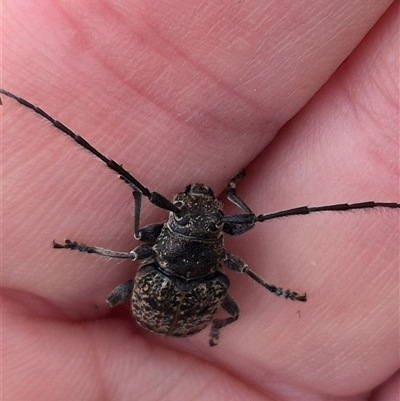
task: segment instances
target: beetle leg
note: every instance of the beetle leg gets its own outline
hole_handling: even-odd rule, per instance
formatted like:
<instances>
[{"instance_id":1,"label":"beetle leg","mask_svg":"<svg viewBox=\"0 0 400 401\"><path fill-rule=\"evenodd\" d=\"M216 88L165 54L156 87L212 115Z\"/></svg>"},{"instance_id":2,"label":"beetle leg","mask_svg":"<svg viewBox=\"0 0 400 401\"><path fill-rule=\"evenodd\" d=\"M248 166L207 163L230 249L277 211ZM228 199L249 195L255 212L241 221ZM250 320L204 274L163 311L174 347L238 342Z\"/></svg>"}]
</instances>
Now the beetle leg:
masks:
<instances>
[{"instance_id":1,"label":"beetle leg","mask_svg":"<svg viewBox=\"0 0 400 401\"><path fill-rule=\"evenodd\" d=\"M221 307L231 316L225 319L219 319L213 320L210 335L209 346L213 346L217 345L217 341L219 337L219 330L224 327L237 320L239 316L239 308L235 300L228 294L227 294L221 304Z\"/></svg>"},{"instance_id":2,"label":"beetle leg","mask_svg":"<svg viewBox=\"0 0 400 401\"><path fill-rule=\"evenodd\" d=\"M132 250L130 253L132 256L132 260L144 260L151 257L155 258L156 256L153 246L147 245L140 245Z\"/></svg>"},{"instance_id":3,"label":"beetle leg","mask_svg":"<svg viewBox=\"0 0 400 401\"><path fill-rule=\"evenodd\" d=\"M135 207L134 216L134 235L136 239L145 242L151 243L155 243L165 223L161 223L151 224L146 226L140 229L139 227L140 223L140 216L142 195L139 191L134 189L132 192L134 199L135 204L134 209Z\"/></svg>"},{"instance_id":4,"label":"beetle leg","mask_svg":"<svg viewBox=\"0 0 400 401\"><path fill-rule=\"evenodd\" d=\"M136 239L140 240L141 236L139 226L140 217L141 203L141 197L142 199L141 193L137 190L134 189L132 192L134 199L135 204L134 221L134 235Z\"/></svg>"},{"instance_id":5,"label":"beetle leg","mask_svg":"<svg viewBox=\"0 0 400 401\"><path fill-rule=\"evenodd\" d=\"M138 230L138 233L135 233L135 238L138 240L148 243L154 244L159 236L164 225L164 223L157 223L153 224L150 224Z\"/></svg>"},{"instance_id":6,"label":"beetle leg","mask_svg":"<svg viewBox=\"0 0 400 401\"><path fill-rule=\"evenodd\" d=\"M230 269L237 272L246 274L255 281L264 287L271 292L279 296L293 300L301 301L302 302L307 302L306 294L300 296L297 292L288 290L284 290L280 287L267 283L266 281L249 269L247 265L239 258L233 254L227 253L227 258L225 261L226 266Z\"/></svg>"},{"instance_id":7,"label":"beetle leg","mask_svg":"<svg viewBox=\"0 0 400 401\"><path fill-rule=\"evenodd\" d=\"M224 216L221 218L221 222L224 222L222 230L226 233L230 235L235 236L241 235L250 230L255 226L256 218L255 214L235 214L237 215Z\"/></svg>"},{"instance_id":8,"label":"beetle leg","mask_svg":"<svg viewBox=\"0 0 400 401\"><path fill-rule=\"evenodd\" d=\"M137 260L143 260L151 257L155 257L155 253L152 246L146 245L142 245L137 247L130 252L123 252L115 251L94 246L88 246L84 244L80 244L75 241L70 240L66 238L64 245L56 243L53 239L53 247L57 249L64 249L77 250L81 252L98 254L102 256L113 258L130 259L134 261Z\"/></svg>"},{"instance_id":9,"label":"beetle leg","mask_svg":"<svg viewBox=\"0 0 400 401\"><path fill-rule=\"evenodd\" d=\"M226 189L226 194L228 199L246 213L232 215L234 216L225 216L222 218L223 226L223 231L228 234L234 236L241 235L255 226L256 217L252 211L247 205L237 194L236 189L236 185L246 174L245 170L242 170L228 182Z\"/></svg>"},{"instance_id":10,"label":"beetle leg","mask_svg":"<svg viewBox=\"0 0 400 401\"><path fill-rule=\"evenodd\" d=\"M228 182L226 189L227 196L228 200L229 200L241 209L246 213L253 214L251 210L243 200L237 195L236 188L236 183L240 181L246 174L245 170L242 170Z\"/></svg>"},{"instance_id":11,"label":"beetle leg","mask_svg":"<svg viewBox=\"0 0 400 401\"><path fill-rule=\"evenodd\" d=\"M87 246L84 244L80 244L75 241L70 240L66 238L64 245L58 244L53 239L53 248L60 249L64 249L77 250L81 252L92 253L98 254L104 256L115 258L129 259L136 260L136 254L132 252L120 252L93 246Z\"/></svg>"},{"instance_id":12,"label":"beetle leg","mask_svg":"<svg viewBox=\"0 0 400 401\"><path fill-rule=\"evenodd\" d=\"M113 307L121 303L122 303L131 298L133 288L134 284L134 280L129 280L117 286L110 294L107 299L107 303L108 303L110 307Z\"/></svg>"}]
</instances>

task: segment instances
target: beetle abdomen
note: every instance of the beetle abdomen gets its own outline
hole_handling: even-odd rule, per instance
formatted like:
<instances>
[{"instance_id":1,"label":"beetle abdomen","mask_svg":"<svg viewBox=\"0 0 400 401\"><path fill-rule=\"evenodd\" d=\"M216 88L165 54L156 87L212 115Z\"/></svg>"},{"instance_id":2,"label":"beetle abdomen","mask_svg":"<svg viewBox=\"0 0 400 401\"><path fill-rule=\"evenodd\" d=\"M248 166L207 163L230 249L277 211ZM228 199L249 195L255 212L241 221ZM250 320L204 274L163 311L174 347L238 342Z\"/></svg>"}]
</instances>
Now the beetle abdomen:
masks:
<instances>
[{"instance_id":1,"label":"beetle abdomen","mask_svg":"<svg viewBox=\"0 0 400 401\"><path fill-rule=\"evenodd\" d=\"M173 276L169 276L159 269L155 261L142 266L136 274L132 297L132 312L139 325L150 331L163 335L182 337L194 334L204 329L210 322L216 313L229 288L229 279L220 272L207 279L187 281Z\"/></svg>"}]
</instances>

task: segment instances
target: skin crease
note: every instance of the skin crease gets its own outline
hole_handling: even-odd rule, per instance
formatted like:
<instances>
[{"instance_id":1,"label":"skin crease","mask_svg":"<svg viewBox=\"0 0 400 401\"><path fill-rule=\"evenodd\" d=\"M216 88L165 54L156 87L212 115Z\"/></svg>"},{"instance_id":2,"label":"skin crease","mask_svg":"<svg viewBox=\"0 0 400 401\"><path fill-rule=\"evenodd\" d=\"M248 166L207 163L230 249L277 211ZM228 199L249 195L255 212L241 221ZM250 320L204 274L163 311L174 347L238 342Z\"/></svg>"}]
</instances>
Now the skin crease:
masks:
<instances>
[{"instance_id":1,"label":"skin crease","mask_svg":"<svg viewBox=\"0 0 400 401\"><path fill-rule=\"evenodd\" d=\"M146 186L169 197L191 182L205 182L220 194L228 180L245 165L248 174L237 191L257 214L299 206L368 201L399 202L398 60L398 2L382 1L217 2L166 1L140 2L114 1L98 2L3 2L3 44L2 87L40 106L126 168ZM208 347L208 330L187 339L162 338L138 328L130 317L126 304L110 311L104 301L113 287L135 275L137 264L52 249L51 241L67 238L126 252L138 244L133 240L132 199L129 189L97 160L29 110L2 95L3 167L2 249L3 400L126 400L187 399L200 400L355 400L392 401L398 399L398 389L399 212L386 210L348 213L329 213L265 222L242 237L226 240L227 249L244 259L253 270L273 284L308 294L307 304L278 299L247 277L228 272L232 285L230 291L242 310L239 320L221 331L218 347ZM144 202L142 225L165 218L165 214ZM224 199L226 214L238 211Z\"/></svg>"}]
</instances>

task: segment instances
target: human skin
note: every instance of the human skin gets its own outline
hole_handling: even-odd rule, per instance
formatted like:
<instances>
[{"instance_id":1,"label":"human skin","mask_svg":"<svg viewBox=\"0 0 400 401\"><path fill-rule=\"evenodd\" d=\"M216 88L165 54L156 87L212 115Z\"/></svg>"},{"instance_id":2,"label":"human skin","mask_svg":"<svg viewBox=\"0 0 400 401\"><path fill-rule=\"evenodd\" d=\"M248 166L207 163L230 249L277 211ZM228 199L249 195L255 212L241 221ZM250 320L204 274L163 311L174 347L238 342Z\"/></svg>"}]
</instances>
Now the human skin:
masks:
<instances>
[{"instance_id":1,"label":"human skin","mask_svg":"<svg viewBox=\"0 0 400 401\"><path fill-rule=\"evenodd\" d=\"M2 330L3 400L158 400L359 400L390 401L398 399L399 370L399 212L382 210L316 214L262 223L242 237L226 240L227 249L241 257L255 272L273 284L308 294L305 304L277 298L248 278L230 271L231 293L242 311L239 320L221 331L218 347L208 347L209 329L186 339L160 337L140 329L131 318L127 304L110 310L104 301L113 287L133 277L138 265L52 248L50 241L68 239L127 252L139 244L133 239L132 193L106 166L34 113L2 95L3 166L2 185ZM368 0L340 1L198 2L161 1L143 2L25 2L3 1L3 44L2 87L38 105L122 165L146 186L170 198L191 182L204 182L221 194L227 181L244 166L248 174L238 186L239 193L257 215L298 206L367 201L399 202L398 57L398 2ZM144 204L142 224L166 219L166 213ZM224 199L226 214L239 212Z\"/></svg>"}]
</instances>

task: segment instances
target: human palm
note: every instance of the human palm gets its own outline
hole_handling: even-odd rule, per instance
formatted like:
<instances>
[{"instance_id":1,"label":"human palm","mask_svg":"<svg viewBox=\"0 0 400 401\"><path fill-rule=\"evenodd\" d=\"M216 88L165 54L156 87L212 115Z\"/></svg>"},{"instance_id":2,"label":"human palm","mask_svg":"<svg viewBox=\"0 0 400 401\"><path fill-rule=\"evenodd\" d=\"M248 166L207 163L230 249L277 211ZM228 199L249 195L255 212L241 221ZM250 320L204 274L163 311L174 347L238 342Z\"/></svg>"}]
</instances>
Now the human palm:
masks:
<instances>
[{"instance_id":1,"label":"human palm","mask_svg":"<svg viewBox=\"0 0 400 401\"><path fill-rule=\"evenodd\" d=\"M395 400L398 381L399 213L392 211L317 214L261 223L241 237L226 239L227 250L240 256L255 272L273 284L308 294L307 304L278 299L247 277L230 271L231 293L242 311L238 321L221 330L218 347L208 347L208 330L186 339L160 337L140 329L131 318L127 304L110 310L104 300L115 286L133 277L138 265L51 248L51 241L67 238L111 249L129 251L138 244L134 240L131 191L107 168L29 110L3 97L3 211L2 215L3 267L3 396L5 400L126 400L189 399L314 400L367 399L373 394L376 400ZM204 182L220 194L229 178L246 165L248 176L238 184L238 192L257 215L298 206L367 201L398 201L398 2L345 2L241 3L223 2L219 4L163 2L149 4L124 2L33 5L3 2L3 87L35 103L125 167L146 186L170 198L190 182ZM166 213L145 203L142 224L165 220ZM225 213L237 213L235 206L225 201Z\"/></svg>"}]
</instances>

